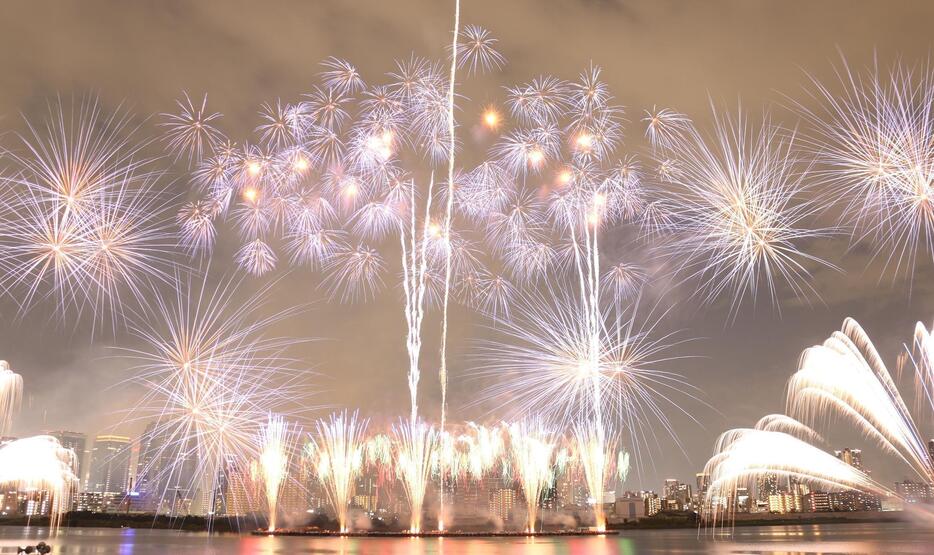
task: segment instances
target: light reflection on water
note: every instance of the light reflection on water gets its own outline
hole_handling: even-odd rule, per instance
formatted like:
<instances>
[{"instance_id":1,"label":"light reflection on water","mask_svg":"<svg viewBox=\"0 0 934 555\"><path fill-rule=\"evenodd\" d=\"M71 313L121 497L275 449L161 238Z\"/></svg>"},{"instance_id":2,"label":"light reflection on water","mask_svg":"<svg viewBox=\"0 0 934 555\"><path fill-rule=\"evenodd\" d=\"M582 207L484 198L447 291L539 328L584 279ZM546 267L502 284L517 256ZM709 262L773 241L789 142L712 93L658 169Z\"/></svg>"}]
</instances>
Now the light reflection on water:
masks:
<instances>
[{"instance_id":1,"label":"light reflection on water","mask_svg":"<svg viewBox=\"0 0 934 555\"><path fill-rule=\"evenodd\" d=\"M262 537L189 533L153 530L107 529L69 529L50 541L54 554L107 555L160 555L165 554L194 555L482 555L630 555L645 553L704 554L728 555L739 554L766 554L919 553L934 553L934 531L906 524L880 523L760 527L736 528L731 539L716 539L695 530L624 531L620 536L590 537L492 538L334 538ZM39 528L0 527L0 554L15 553L18 545L33 544L46 537L46 530Z\"/></svg>"}]
</instances>

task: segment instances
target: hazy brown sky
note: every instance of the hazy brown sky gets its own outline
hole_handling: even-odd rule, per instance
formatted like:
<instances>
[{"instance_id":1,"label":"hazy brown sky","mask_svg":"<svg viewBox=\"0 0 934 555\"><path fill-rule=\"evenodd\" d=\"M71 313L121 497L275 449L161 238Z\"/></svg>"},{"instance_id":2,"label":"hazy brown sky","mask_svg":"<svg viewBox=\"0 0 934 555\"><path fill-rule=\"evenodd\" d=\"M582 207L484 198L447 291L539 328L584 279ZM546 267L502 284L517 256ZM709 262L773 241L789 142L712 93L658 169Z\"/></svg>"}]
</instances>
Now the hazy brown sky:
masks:
<instances>
[{"instance_id":1,"label":"hazy brown sky","mask_svg":"<svg viewBox=\"0 0 934 555\"><path fill-rule=\"evenodd\" d=\"M364 76L377 79L410 52L440 59L448 40L453 4L446 0L245 2L233 1L72 1L6 0L0 4L0 130L22 130L20 114L39 114L51 98L96 93L110 107L124 101L142 116L170 110L181 92L208 93L213 108L225 114L223 127L233 137L246 137L257 122L255 111L262 102L279 98L290 102L312 86L318 62L332 54L356 62ZM831 79L841 51L856 69L871 63L875 54L883 66L900 58L909 65L925 63L930 53L930 22L934 20L934 2L784 1L462 0L462 22L479 24L493 31L509 63L503 72L468 85L462 118L473 118L484 103L503 99L502 85L523 82L544 73L572 79L591 62L604 67L603 75L629 115L627 150L640 148L641 112L655 105L674 108L706 122L709 100L734 109L738 103L754 114L770 108L785 123L795 123L780 106L784 95L802 99L808 73L819 79ZM931 263L919 265L910 297L904 280L880 280L866 253L839 240L813 245L818 254L846 271L819 270L814 281L824 303L785 302L781 314L765 306L747 307L730 323L724 306L701 309L690 303L676 305L666 325L701 339L687 349L698 357L677 366L717 411L692 402L685 405L704 426L674 418L687 456L665 441L644 476L633 478L632 487L658 487L665 476L691 478L710 454L715 436L728 427L751 425L761 415L782 410L783 388L803 348L823 340L849 315L861 321L891 363L916 320L930 321L934 315ZM128 390L106 388L127 377L117 361L107 358L113 340L88 341L85 331L61 332L42 315L30 315L22 324L12 324L8 306L0 330L0 354L24 375L29 402L15 429L19 434L55 427L95 433L117 417L101 414L131 404ZM302 352L322 375L316 386L329 388L328 402L366 409L379 416L407 412L403 329L397 294L386 293L374 304L349 307L324 304L291 324L288 333L328 338ZM474 388L463 385L464 352L477 332L476 321L461 313L455 317L452 410L456 419L480 416L464 408ZM320 299L307 277L297 272L278 285L276 303ZM885 478L901 478L905 471L870 453L865 463ZM438 384L427 368L422 382L428 407ZM229 246L220 248L214 270L231 265Z\"/></svg>"}]
</instances>

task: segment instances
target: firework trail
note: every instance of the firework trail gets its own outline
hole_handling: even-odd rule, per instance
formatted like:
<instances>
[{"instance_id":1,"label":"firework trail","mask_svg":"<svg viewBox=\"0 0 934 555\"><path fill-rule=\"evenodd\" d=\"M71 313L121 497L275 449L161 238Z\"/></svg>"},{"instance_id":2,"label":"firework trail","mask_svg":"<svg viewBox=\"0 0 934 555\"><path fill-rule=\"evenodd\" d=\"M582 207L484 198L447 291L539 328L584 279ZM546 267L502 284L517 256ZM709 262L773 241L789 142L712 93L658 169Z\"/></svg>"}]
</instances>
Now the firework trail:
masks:
<instances>
[{"instance_id":1,"label":"firework trail","mask_svg":"<svg viewBox=\"0 0 934 555\"><path fill-rule=\"evenodd\" d=\"M544 491L553 483L554 477L553 461L555 452L555 444L550 434L541 423L515 423L509 426L509 441L513 471L519 482L526 502L527 514L526 532L534 534L539 505Z\"/></svg>"},{"instance_id":2,"label":"firework trail","mask_svg":"<svg viewBox=\"0 0 934 555\"><path fill-rule=\"evenodd\" d=\"M837 70L838 82L834 86L814 81L809 96L818 106L810 108L797 102L798 112L813 126L814 132L808 143L820 165L812 174L827 188L828 200L842 207L841 222L851 228L853 242L867 240L875 244L874 256L883 260L885 271L891 271L894 278L903 273L912 277L919 256L934 257L934 151L928 139L934 131L934 71L928 64L916 71L897 63L886 76L876 64L861 74L853 71L845 63Z\"/></svg>"},{"instance_id":3,"label":"firework trail","mask_svg":"<svg viewBox=\"0 0 934 555\"><path fill-rule=\"evenodd\" d=\"M142 307L153 284L170 284L176 241L170 212L173 199L162 182L162 175L154 169L155 159L140 154L148 143L137 141L128 114L120 110L107 117L96 101L85 101L78 107L67 108L60 102L50 106L44 125L38 126L26 121L30 133L18 135L21 149L3 151L12 171L1 179L6 188L0 199L4 220L0 230L0 239L4 252L0 266L2 291L16 300L23 316L42 300L54 301L61 320L70 312L92 311L95 324L111 318L113 326L122 320L128 296Z\"/></svg>"},{"instance_id":4,"label":"firework trail","mask_svg":"<svg viewBox=\"0 0 934 555\"><path fill-rule=\"evenodd\" d=\"M294 434L290 432L289 427L282 417L270 414L267 423L262 429L257 439L259 450L258 468L261 475L268 509L268 531L272 532L276 530L278 507L278 499L281 487L288 477L287 472L292 449L294 445Z\"/></svg>"},{"instance_id":5,"label":"firework trail","mask_svg":"<svg viewBox=\"0 0 934 555\"><path fill-rule=\"evenodd\" d=\"M460 36L460 0L455 0L454 23L452 37L452 47L447 103L448 136L449 141L447 193L443 241L448 241L451 235L451 223L454 205L455 183L454 179L456 150L455 120L454 116L456 72L458 65L458 44ZM445 431L447 392L447 353L448 311L452 265L450 247L445 244L444 285L440 355L439 380L441 392L441 405L440 432L444 437ZM442 466L440 473L442 477L439 492L439 510L438 527L439 531L444 531L444 469Z\"/></svg>"},{"instance_id":6,"label":"firework trail","mask_svg":"<svg viewBox=\"0 0 934 555\"><path fill-rule=\"evenodd\" d=\"M348 509L356 485L355 481L361 470L364 462L364 452L367 446L365 437L368 420L358 420L356 412L349 414L345 412L340 414L332 414L328 420L319 420L316 426L318 435L306 446L306 453L316 471L317 478L324 484L328 498L338 518L341 533L349 533ZM381 458L386 454L373 452L375 458ZM374 444L373 450L383 446Z\"/></svg>"},{"instance_id":7,"label":"firework trail","mask_svg":"<svg viewBox=\"0 0 934 555\"><path fill-rule=\"evenodd\" d=\"M53 534L57 532L62 515L71 508L71 494L78 482L76 456L72 450L63 448L57 440L50 436L35 436L9 442L0 447L0 482L5 488L29 492L48 492L50 497L50 528Z\"/></svg>"},{"instance_id":8,"label":"firework trail","mask_svg":"<svg viewBox=\"0 0 934 555\"><path fill-rule=\"evenodd\" d=\"M9 431L14 417L20 406L22 395L23 381L20 375L12 371L8 362L0 360L0 435L6 435Z\"/></svg>"}]
</instances>

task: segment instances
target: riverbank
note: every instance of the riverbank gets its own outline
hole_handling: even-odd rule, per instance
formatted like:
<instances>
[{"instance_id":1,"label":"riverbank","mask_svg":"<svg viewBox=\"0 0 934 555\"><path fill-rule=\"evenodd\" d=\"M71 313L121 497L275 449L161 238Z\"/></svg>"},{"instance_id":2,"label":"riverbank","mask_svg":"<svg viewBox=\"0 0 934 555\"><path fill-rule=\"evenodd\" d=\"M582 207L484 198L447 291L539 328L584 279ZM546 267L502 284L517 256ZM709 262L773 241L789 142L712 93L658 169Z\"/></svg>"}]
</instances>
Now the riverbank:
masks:
<instances>
[{"instance_id":1,"label":"riverbank","mask_svg":"<svg viewBox=\"0 0 934 555\"><path fill-rule=\"evenodd\" d=\"M738 513L715 523L701 520L697 514L692 512L663 513L633 521L623 523L609 524L608 528L616 530L655 529L681 529L705 527L742 526L772 526L822 524L875 523L904 522L906 518L902 511L854 511L852 512L810 512L777 514L761 513Z\"/></svg>"},{"instance_id":2,"label":"riverbank","mask_svg":"<svg viewBox=\"0 0 934 555\"><path fill-rule=\"evenodd\" d=\"M899 511L887 512L839 512L772 514L736 514L733 519L714 524L700 520L696 513L663 513L631 522L608 524L609 531L639 530L690 529L731 526L740 527L827 524L879 523L902 522L906 520L904 513ZM64 528L119 528L192 531L197 532L211 531L219 533L256 533L267 535L262 530L265 524L260 517L218 517L209 522L207 518L195 516L175 517L151 514L72 512L65 514L60 525ZM275 535L338 535L336 523L325 519L308 526L279 531ZM524 536L525 532L508 530L492 531L472 526L459 530L451 530L450 535L472 536ZM22 526L47 527L50 523L48 517L0 517L0 526ZM408 535L397 523L393 526L377 521L371 530L353 534L391 537ZM546 526L544 534L555 535L592 534L587 528L575 529L550 529ZM437 532L426 535L438 536Z\"/></svg>"}]
</instances>

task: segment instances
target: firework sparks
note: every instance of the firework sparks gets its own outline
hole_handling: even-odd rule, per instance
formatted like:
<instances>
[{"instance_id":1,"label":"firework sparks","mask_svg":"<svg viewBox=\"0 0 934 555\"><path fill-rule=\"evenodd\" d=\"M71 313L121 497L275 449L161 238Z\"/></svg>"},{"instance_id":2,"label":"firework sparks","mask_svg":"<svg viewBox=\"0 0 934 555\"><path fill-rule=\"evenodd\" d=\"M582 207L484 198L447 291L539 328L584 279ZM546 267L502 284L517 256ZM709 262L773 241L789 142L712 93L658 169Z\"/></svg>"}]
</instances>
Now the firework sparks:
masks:
<instances>
[{"instance_id":1,"label":"firework sparks","mask_svg":"<svg viewBox=\"0 0 934 555\"><path fill-rule=\"evenodd\" d=\"M161 182L160 174L150 169L153 160L139 155L147 143L136 141L127 114L120 111L106 117L96 102L90 101L69 110L60 104L51 108L43 128L26 121L31 135L20 135L23 152L7 151L14 173L3 180L9 190L1 202L7 215L0 231L0 239L5 249L2 289L16 298L22 315L43 299L53 298L63 319L68 310L93 309L96 322L109 316L115 323L123 318L123 291L129 292L138 303L144 305L148 285L168 282L176 241L169 227L172 219L169 212L172 199Z\"/></svg>"},{"instance_id":2,"label":"firework sparks","mask_svg":"<svg viewBox=\"0 0 934 555\"><path fill-rule=\"evenodd\" d=\"M843 205L842 222L851 227L853 242L867 239L876 244L875 253L896 276L903 272L911 276L919 256L934 257L934 154L928 139L934 131L934 71L930 66L914 71L898 63L886 77L876 65L862 74L855 73L845 65L837 72L842 92L814 80L811 95L819 104L812 109L799 104L799 111L814 126L816 133L808 143L823 166L814 172L819 181L829 186L828 198Z\"/></svg>"},{"instance_id":3,"label":"firework sparks","mask_svg":"<svg viewBox=\"0 0 934 555\"><path fill-rule=\"evenodd\" d=\"M12 371L8 362L0 360L0 435L6 435L9 431L14 417L19 408L22 396L23 381L20 375Z\"/></svg>"},{"instance_id":4,"label":"firework sparks","mask_svg":"<svg viewBox=\"0 0 934 555\"><path fill-rule=\"evenodd\" d=\"M242 301L237 280L226 280L213 289L206 280L200 283L180 278L180 286L174 298L161 296L154 301L152 314L131 327L143 346L137 349L123 349L126 358L134 362L132 382L145 388L145 395L127 417L128 421L148 421L154 423L147 436L161 449L156 459L171 461L168 468L143 468L142 473L151 484L168 486L169 478L178 475L184 489L194 491L201 487L216 491L218 477L231 462L244 467L261 455L256 441L271 412L307 395L307 385L298 383L299 374L291 370L292 362L282 354L297 343L295 339L269 336L268 328L301 310L297 307L265 317L262 312L268 287ZM156 496L164 496L166 491L153 491Z\"/></svg>"},{"instance_id":5,"label":"firework sparks","mask_svg":"<svg viewBox=\"0 0 934 555\"><path fill-rule=\"evenodd\" d=\"M367 445L364 440L368 421L358 419L356 412L349 414L345 412L340 414L332 414L328 420L318 420L317 425L317 434L307 448L307 455L311 460L316 472L317 477L324 485L330 502L338 518L341 533L349 533L348 509L356 485L355 480L362 468L364 460L364 452ZM374 461L384 460L387 456L382 443L374 443L371 449Z\"/></svg>"},{"instance_id":6,"label":"firework sparks","mask_svg":"<svg viewBox=\"0 0 934 555\"><path fill-rule=\"evenodd\" d=\"M555 444L543 425L539 423L516 423L509 426L510 449L513 470L522 488L527 510L527 532L534 533L538 514L538 509L544 490L553 482L554 474L553 463Z\"/></svg>"},{"instance_id":7,"label":"firework sparks","mask_svg":"<svg viewBox=\"0 0 934 555\"><path fill-rule=\"evenodd\" d=\"M74 451L63 448L57 440L50 436L35 436L9 442L0 447L0 483L5 487L28 492L49 492L50 512L50 527L54 534L58 529L62 515L71 509L71 493L78 482L76 457Z\"/></svg>"},{"instance_id":8,"label":"firework sparks","mask_svg":"<svg viewBox=\"0 0 934 555\"><path fill-rule=\"evenodd\" d=\"M287 478L287 471L295 434L291 432L285 420L280 416L270 414L266 425L262 428L257 440L259 447L259 468L262 478L268 510L268 531L272 532L276 530L278 507L278 499L281 488Z\"/></svg>"},{"instance_id":9,"label":"firework sparks","mask_svg":"<svg viewBox=\"0 0 934 555\"><path fill-rule=\"evenodd\" d=\"M711 302L723 295L731 295L734 313L746 294L755 298L763 289L773 304L777 306L779 284L785 284L800 298L817 293L808 284L813 266L832 266L804 250L803 244L810 239L829 236L830 231L808 227L808 221L817 212L818 204L804 197L805 188L800 158L793 148L793 137L784 138L767 120L758 128L752 127L742 115L735 119L721 117L715 113L715 131L710 138L705 137L685 118L668 113L664 118L652 117L649 121L649 134L660 147L657 153L661 163L676 165L677 171L666 170L659 179L674 190L667 194L673 213L668 218L676 229L665 248L671 256L679 260L679 271L699 282L698 294L706 302Z\"/></svg>"}]
</instances>

